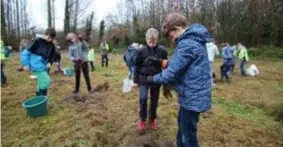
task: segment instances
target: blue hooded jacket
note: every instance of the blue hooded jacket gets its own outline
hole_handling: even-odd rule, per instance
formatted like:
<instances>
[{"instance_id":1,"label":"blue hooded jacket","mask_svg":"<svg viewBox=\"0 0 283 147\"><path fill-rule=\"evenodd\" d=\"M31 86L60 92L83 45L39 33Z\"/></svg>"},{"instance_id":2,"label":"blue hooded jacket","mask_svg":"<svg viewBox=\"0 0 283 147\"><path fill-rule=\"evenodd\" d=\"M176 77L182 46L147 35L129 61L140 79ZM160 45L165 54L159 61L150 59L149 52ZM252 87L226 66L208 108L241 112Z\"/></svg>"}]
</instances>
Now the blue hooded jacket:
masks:
<instances>
[{"instance_id":1,"label":"blue hooded jacket","mask_svg":"<svg viewBox=\"0 0 283 147\"><path fill-rule=\"evenodd\" d=\"M48 42L41 38L37 38L24 50L21 53L21 63L23 67L29 67L30 69L30 71L46 71L47 69L46 65L47 65L48 62L52 64L54 59L55 47L53 43L52 42Z\"/></svg>"},{"instance_id":2,"label":"blue hooded jacket","mask_svg":"<svg viewBox=\"0 0 283 147\"><path fill-rule=\"evenodd\" d=\"M233 58L235 58L233 54L234 53L234 49L232 47L228 46L227 46L223 48L222 51L222 56L225 64L230 65L236 64L235 63L235 59Z\"/></svg>"},{"instance_id":3,"label":"blue hooded jacket","mask_svg":"<svg viewBox=\"0 0 283 147\"><path fill-rule=\"evenodd\" d=\"M131 45L127 47L129 48L127 49L125 54L124 55L124 59L128 67L130 68L135 66L134 61L134 57L136 53L137 50L132 47Z\"/></svg>"},{"instance_id":4,"label":"blue hooded jacket","mask_svg":"<svg viewBox=\"0 0 283 147\"><path fill-rule=\"evenodd\" d=\"M176 50L168 64L168 67L159 74L155 75L153 79L155 83L166 84L172 84L176 85L176 90L178 94L178 99L181 106L186 109L198 112L205 112L211 108L211 86L210 65L206 48L206 43L211 41L211 37L207 29L203 26L199 24L193 24L188 26L184 33L175 41L176 45Z\"/></svg>"}]
</instances>

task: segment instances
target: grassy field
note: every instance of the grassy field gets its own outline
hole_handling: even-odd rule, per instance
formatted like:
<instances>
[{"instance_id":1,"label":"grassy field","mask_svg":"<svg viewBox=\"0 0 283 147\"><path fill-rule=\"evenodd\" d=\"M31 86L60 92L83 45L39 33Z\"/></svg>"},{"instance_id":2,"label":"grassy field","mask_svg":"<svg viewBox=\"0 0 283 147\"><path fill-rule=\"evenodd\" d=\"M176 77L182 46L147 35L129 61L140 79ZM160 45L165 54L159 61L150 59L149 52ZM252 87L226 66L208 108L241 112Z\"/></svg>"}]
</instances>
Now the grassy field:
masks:
<instances>
[{"instance_id":1,"label":"grassy field","mask_svg":"<svg viewBox=\"0 0 283 147\"><path fill-rule=\"evenodd\" d=\"M172 100L165 99L162 95L160 99L158 111L158 122L161 130L155 131L147 130L143 132L139 132L136 130L139 119L138 114L138 90L134 89L132 93L122 94L122 81L127 76L127 71L123 66L122 56L117 54L110 54L110 68L102 68L100 65L100 57L97 56L95 72L90 73L92 86L96 88L96 92L91 95L87 94L85 82L83 78L81 80L81 93L79 98L74 97L71 93L74 87L74 77L67 77L63 75L52 74L52 84L48 93L49 97L48 104L48 115L37 119L32 119L27 117L25 109L21 105L24 100L34 95L35 91L36 81L29 79L30 73L16 72L16 69L19 65L19 59L16 55L10 58L5 68L5 72L8 78L8 84L1 89L1 135L2 147L9 147L93 147L97 146L104 147L133 147L154 146L167 147L174 146L177 127L177 112L179 107L176 96ZM211 111L201 114L198 134L201 147L283 147L283 141L283 61L253 60L249 63L255 63L258 67L261 75L257 77L241 77L239 74L238 64L233 75L231 85L219 83L213 89L213 103ZM219 67L222 61L218 59L214 66L219 79ZM72 67L69 61L65 55L63 61L63 67ZM109 89L105 83L109 84Z\"/></svg>"}]
</instances>

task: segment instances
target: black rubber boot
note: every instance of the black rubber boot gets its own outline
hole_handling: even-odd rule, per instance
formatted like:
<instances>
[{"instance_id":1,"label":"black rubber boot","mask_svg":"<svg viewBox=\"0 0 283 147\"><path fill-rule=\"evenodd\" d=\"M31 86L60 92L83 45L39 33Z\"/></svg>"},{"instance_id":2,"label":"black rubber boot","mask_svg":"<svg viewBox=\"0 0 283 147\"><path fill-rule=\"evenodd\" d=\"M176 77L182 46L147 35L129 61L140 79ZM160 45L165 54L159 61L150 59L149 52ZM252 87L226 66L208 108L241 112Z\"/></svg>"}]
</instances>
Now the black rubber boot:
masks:
<instances>
[{"instance_id":1,"label":"black rubber boot","mask_svg":"<svg viewBox=\"0 0 283 147\"><path fill-rule=\"evenodd\" d=\"M37 91L36 94L36 96L40 96L40 91Z\"/></svg>"},{"instance_id":2,"label":"black rubber boot","mask_svg":"<svg viewBox=\"0 0 283 147\"><path fill-rule=\"evenodd\" d=\"M41 89L37 92L37 96L47 96L47 89Z\"/></svg>"}]
</instances>

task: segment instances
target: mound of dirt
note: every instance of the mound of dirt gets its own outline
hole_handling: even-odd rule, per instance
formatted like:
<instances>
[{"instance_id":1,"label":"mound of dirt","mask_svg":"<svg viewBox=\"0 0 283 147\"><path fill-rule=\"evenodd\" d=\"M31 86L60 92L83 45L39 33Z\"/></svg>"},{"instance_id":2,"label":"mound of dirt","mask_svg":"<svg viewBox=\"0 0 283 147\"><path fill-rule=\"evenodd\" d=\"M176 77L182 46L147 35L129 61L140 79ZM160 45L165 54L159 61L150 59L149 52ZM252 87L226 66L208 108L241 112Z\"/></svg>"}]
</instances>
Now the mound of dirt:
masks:
<instances>
[{"instance_id":1,"label":"mound of dirt","mask_svg":"<svg viewBox=\"0 0 283 147\"><path fill-rule=\"evenodd\" d=\"M89 104L94 104L103 105L106 98L107 91L109 88L110 87L108 83L106 81L105 83L99 84L94 88L90 94L86 95L77 94L73 94L69 95L64 98L64 102L69 103L74 103L79 102Z\"/></svg>"},{"instance_id":2,"label":"mound of dirt","mask_svg":"<svg viewBox=\"0 0 283 147\"><path fill-rule=\"evenodd\" d=\"M55 83L58 84L56 83L61 84L65 84L70 82L70 80L66 79L60 79L56 80L52 80L52 83L55 84Z\"/></svg>"},{"instance_id":3,"label":"mound of dirt","mask_svg":"<svg viewBox=\"0 0 283 147\"><path fill-rule=\"evenodd\" d=\"M55 71L49 74L53 75L54 73L54 75L63 74L65 73L62 71Z\"/></svg>"},{"instance_id":4,"label":"mound of dirt","mask_svg":"<svg viewBox=\"0 0 283 147\"><path fill-rule=\"evenodd\" d=\"M212 117L214 114L214 112L212 111L208 111L206 112L201 114L201 115L204 119L208 119Z\"/></svg>"},{"instance_id":5,"label":"mound of dirt","mask_svg":"<svg viewBox=\"0 0 283 147\"><path fill-rule=\"evenodd\" d=\"M99 84L92 90L95 92L100 92L107 91L108 90L110 86L109 86L108 82L103 82L105 83Z\"/></svg>"},{"instance_id":6,"label":"mound of dirt","mask_svg":"<svg viewBox=\"0 0 283 147\"><path fill-rule=\"evenodd\" d=\"M132 147L173 147L175 146L174 143L167 141L163 139L161 139L152 133L145 131L146 132L141 132L137 133L132 140L132 141L129 146Z\"/></svg>"},{"instance_id":7,"label":"mound of dirt","mask_svg":"<svg viewBox=\"0 0 283 147\"><path fill-rule=\"evenodd\" d=\"M113 77L115 75L107 74L103 74L104 77Z\"/></svg>"},{"instance_id":8,"label":"mound of dirt","mask_svg":"<svg viewBox=\"0 0 283 147\"><path fill-rule=\"evenodd\" d=\"M80 102L84 102L82 103L86 102L87 98L86 96L81 96L77 94L71 94L73 95L66 96L64 100L65 102L69 103Z\"/></svg>"}]
</instances>

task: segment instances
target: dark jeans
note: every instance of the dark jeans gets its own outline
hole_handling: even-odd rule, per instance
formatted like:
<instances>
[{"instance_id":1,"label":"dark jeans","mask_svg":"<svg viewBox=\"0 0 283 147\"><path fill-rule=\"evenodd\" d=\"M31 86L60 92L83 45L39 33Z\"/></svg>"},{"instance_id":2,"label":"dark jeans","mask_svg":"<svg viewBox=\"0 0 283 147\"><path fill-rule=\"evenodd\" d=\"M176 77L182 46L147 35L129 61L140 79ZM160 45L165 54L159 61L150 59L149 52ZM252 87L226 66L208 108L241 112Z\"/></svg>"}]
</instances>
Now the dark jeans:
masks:
<instances>
[{"instance_id":1,"label":"dark jeans","mask_svg":"<svg viewBox=\"0 0 283 147\"><path fill-rule=\"evenodd\" d=\"M229 79L228 73L230 70L232 66L233 65L228 65L225 63L223 64L222 64L220 68L221 72L221 77L222 81L224 79L222 78Z\"/></svg>"},{"instance_id":2,"label":"dark jeans","mask_svg":"<svg viewBox=\"0 0 283 147\"><path fill-rule=\"evenodd\" d=\"M7 80L7 79L4 73L4 64L1 64L1 85L6 84Z\"/></svg>"},{"instance_id":3,"label":"dark jeans","mask_svg":"<svg viewBox=\"0 0 283 147\"><path fill-rule=\"evenodd\" d=\"M147 106L148 92L150 88L150 100L151 100L149 113L150 117L151 121L152 120L156 119L157 115L156 114L158 102L160 90L160 86L159 85L153 86L144 85L140 85L140 113L140 118L143 122L144 121L147 119Z\"/></svg>"},{"instance_id":4,"label":"dark jeans","mask_svg":"<svg viewBox=\"0 0 283 147\"><path fill-rule=\"evenodd\" d=\"M129 71L128 78L131 79L135 76L134 75L135 67L128 66Z\"/></svg>"},{"instance_id":5,"label":"dark jeans","mask_svg":"<svg viewBox=\"0 0 283 147\"><path fill-rule=\"evenodd\" d=\"M88 62L85 62L81 64L75 64L75 81L76 79L75 91L79 91L80 86L80 82L81 70L83 71L84 76L87 86L88 91L92 90L91 89L91 86L90 79L89 75Z\"/></svg>"},{"instance_id":6,"label":"dark jeans","mask_svg":"<svg viewBox=\"0 0 283 147\"><path fill-rule=\"evenodd\" d=\"M106 63L106 67L108 67L108 54L103 54L105 55L101 55L101 58L102 62L101 60L102 64L101 62L102 66L103 67L104 67L104 63Z\"/></svg>"},{"instance_id":7,"label":"dark jeans","mask_svg":"<svg viewBox=\"0 0 283 147\"><path fill-rule=\"evenodd\" d=\"M244 76L246 75L244 66L246 62L246 60L242 60L240 66L241 75Z\"/></svg>"},{"instance_id":8,"label":"dark jeans","mask_svg":"<svg viewBox=\"0 0 283 147\"><path fill-rule=\"evenodd\" d=\"M93 61L89 61L91 67L91 71L94 71L95 69Z\"/></svg>"},{"instance_id":9,"label":"dark jeans","mask_svg":"<svg viewBox=\"0 0 283 147\"><path fill-rule=\"evenodd\" d=\"M178 115L178 125L177 142L177 146L180 147L198 147L197 130L197 124L199 120L199 117L200 113L198 112L188 110L180 106L179 112Z\"/></svg>"}]
</instances>

